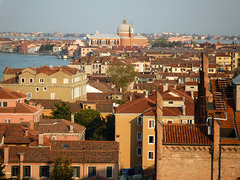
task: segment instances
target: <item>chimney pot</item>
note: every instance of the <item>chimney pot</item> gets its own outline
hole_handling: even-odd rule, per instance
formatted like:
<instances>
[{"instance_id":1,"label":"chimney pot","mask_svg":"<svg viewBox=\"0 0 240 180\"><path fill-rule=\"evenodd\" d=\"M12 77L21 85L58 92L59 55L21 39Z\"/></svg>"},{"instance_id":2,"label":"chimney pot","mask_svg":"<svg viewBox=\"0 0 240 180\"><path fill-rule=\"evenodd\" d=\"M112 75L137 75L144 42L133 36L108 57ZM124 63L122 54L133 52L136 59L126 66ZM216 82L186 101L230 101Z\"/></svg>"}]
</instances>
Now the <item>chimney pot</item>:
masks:
<instances>
[{"instance_id":1,"label":"chimney pot","mask_svg":"<svg viewBox=\"0 0 240 180\"><path fill-rule=\"evenodd\" d=\"M73 129L73 125L70 125L70 129L69 133L73 133L74 132Z\"/></svg>"},{"instance_id":2,"label":"chimney pot","mask_svg":"<svg viewBox=\"0 0 240 180\"><path fill-rule=\"evenodd\" d=\"M39 134L39 146L43 146L44 141L44 137L43 134Z\"/></svg>"},{"instance_id":3,"label":"chimney pot","mask_svg":"<svg viewBox=\"0 0 240 180\"><path fill-rule=\"evenodd\" d=\"M71 122L74 123L74 113L72 113L71 116Z\"/></svg>"}]
</instances>

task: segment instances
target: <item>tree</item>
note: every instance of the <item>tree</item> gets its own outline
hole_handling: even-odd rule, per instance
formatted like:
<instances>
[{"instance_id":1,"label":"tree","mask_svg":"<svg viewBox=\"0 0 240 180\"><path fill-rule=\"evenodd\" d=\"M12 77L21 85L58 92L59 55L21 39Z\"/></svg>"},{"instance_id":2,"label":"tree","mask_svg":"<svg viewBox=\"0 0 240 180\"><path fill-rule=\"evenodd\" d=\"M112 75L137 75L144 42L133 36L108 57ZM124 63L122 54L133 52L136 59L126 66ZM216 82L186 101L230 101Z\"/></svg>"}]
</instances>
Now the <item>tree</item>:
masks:
<instances>
[{"instance_id":1,"label":"tree","mask_svg":"<svg viewBox=\"0 0 240 180\"><path fill-rule=\"evenodd\" d=\"M109 74L110 80L117 88L120 88L125 89L130 83L134 81L135 77L137 74L134 70L134 66L132 65L127 65L117 64L113 64L115 65L111 65L108 69L107 72L108 76Z\"/></svg>"},{"instance_id":2,"label":"tree","mask_svg":"<svg viewBox=\"0 0 240 180\"><path fill-rule=\"evenodd\" d=\"M63 119L70 120L71 118L71 107L66 104L68 103L61 101L63 102L57 103L55 103L56 109L57 110L53 110L52 115L53 117L51 118L56 119Z\"/></svg>"},{"instance_id":3,"label":"tree","mask_svg":"<svg viewBox=\"0 0 240 180\"><path fill-rule=\"evenodd\" d=\"M75 122L81 125L86 127L86 139L97 140L101 137L96 137L101 134L98 133L97 135L97 128L99 131L104 124L104 122L100 115L100 112L97 111L92 109L84 109L86 110L81 110L75 114Z\"/></svg>"},{"instance_id":4,"label":"tree","mask_svg":"<svg viewBox=\"0 0 240 180\"><path fill-rule=\"evenodd\" d=\"M53 168L51 172L51 179L56 180L71 180L73 176L73 168L71 167L71 163L69 159L67 160L65 160L61 157L59 157L55 160Z\"/></svg>"},{"instance_id":5,"label":"tree","mask_svg":"<svg viewBox=\"0 0 240 180\"><path fill-rule=\"evenodd\" d=\"M5 167L6 166L2 163L0 163L0 179L5 179L5 172L4 174L3 170Z\"/></svg>"},{"instance_id":6,"label":"tree","mask_svg":"<svg viewBox=\"0 0 240 180\"><path fill-rule=\"evenodd\" d=\"M106 119L107 119L105 124L106 126L105 135L106 139L110 141L114 141L115 139L115 115L113 114L111 114L107 116Z\"/></svg>"}]
</instances>

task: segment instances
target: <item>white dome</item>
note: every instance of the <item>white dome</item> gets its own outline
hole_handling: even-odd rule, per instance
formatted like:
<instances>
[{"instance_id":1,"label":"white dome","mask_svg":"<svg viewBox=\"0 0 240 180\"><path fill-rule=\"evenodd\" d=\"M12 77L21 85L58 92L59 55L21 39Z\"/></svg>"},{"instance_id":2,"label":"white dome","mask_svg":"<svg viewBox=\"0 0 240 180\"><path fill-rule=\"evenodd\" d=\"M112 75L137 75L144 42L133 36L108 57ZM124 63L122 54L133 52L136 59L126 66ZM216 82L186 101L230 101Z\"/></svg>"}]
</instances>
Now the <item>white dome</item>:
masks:
<instances>
[{"instance_id":1,"label":"white dome","mask_svg":"<svg viewBox=\"0 0 240 180\"><path fill-rule=\"evenodd\" d=\"M117 30L118 35L120 33L129 33L129 30L130 26L126 23L126 19L124 19L122 24L120 25L119 26Z\"/></svg>"}]
</instances>

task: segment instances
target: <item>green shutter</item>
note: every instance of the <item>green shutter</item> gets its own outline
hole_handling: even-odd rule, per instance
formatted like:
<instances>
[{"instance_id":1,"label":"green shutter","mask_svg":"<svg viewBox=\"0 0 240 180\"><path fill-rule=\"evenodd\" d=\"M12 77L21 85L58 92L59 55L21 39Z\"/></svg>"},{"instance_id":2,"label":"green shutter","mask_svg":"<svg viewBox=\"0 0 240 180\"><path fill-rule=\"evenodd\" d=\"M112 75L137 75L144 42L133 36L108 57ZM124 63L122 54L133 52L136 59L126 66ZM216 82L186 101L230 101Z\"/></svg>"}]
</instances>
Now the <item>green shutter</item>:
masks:
<instances>
[{"instance_id":1,"label":"green shutter","mask_svg":"<svg viewBox=\"0 0 240 180\"><path fill-rule=\"evenodd\" d=\"M111 166L107 166L107 170L106 175L107 178L112 178L112 167Z\"/></svg>"},{"instance_id":2,"label":"green shutter","mask_svg":"<svg viewBox=\"0 0 240 180\"><path fill-rule=\"evenodd\" d=\"M12 170L11 173L12 171L11 176L13 176L13 172L14 166L12 166Z\"/></svg>"},{"instance_id":3,"label":"green shutter","mask_svg":"<svg viewBox=\"0 0 240 180\"><path fill-rule=\"evenodd\" d=\"M39 166L39 177L41 177L42 173L42 166Z\"/></svg>"},{"instance_id":4,"label":"green shutter","mask_svg":"<svg viewBox=\"0 0 240 180\"><path fill-rule=\"evenodd\" d=\"M77 169L77 177L81 178L80 177L80 166L78 166Z\"/></svg>"},{"instance_id":5,"label":"green shutter","mask_svg":"<svg viewBox=\"0 0 240 180\"><path fill-rule=\"evenodd\" d=\"M96 167L93 167L93 176L96 176Z\"/></svg>"},{"instance_id":6,"label":"green shutter","mask_svg":"<svg viewBox=\"0 0 240 180\"><path fill-rule=\"evenodd\" d=\"M25 173L26 169L24 165L23 167L23 177L27 176L26 175L26 171Z\"/></svg>"},{"instance_id":7,"label":"green shutter","mask_svg":"<svg viewBox=\"0 0 240 180\"><path fill-rule=\"evenodd\" d=\"M47 177L49 177L49 166L45 166L47 167Z\"/></svg>"}]
</instances>

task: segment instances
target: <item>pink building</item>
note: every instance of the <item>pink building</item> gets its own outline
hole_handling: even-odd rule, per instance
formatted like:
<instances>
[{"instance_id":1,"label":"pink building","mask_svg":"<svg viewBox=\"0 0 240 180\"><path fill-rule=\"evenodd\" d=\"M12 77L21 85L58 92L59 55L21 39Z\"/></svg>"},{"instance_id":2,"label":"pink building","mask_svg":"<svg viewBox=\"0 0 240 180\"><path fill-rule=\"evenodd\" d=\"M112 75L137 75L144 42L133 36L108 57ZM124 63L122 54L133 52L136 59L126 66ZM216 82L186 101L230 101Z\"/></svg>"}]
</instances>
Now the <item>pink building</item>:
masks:
<instances>
[{"instance_id":1,"label":"pink building","mask_svg":"<svg viewBox=\"0 0 240 180\"><path fill-rule=\"evenodd\" d=\"M15 92L6 88L0 87L0 123L12 123L33 122L39 122L42 114L43 108L41 105L29 102L28 105L25 101L27 100L27 96L23 94Z\"/></svg>"},{"instance_id":2,"label":"pink building","mask_svg":"<svg viewBox=\"0 0 240 180\"><path fill-rule=\"evenodd\" d=\"M5 124L0 124L0 162L5 164L4 172L5 172L6 178L26 178L38 180L43 179L50 179L51 171L56 158L60 157L71 160L71 165L74 171L74 179L83 179L88 177L101 176L107 179L118 180L119 164L118 165L119 154L119 146L118 142L110 141L92 141L70 140L53 140L47 137L44 137L42 133L23 126L19 124ZM47 125L42 125L45 126L44 131L47 130ZM46 123L44 120L42 124ZM68 135L71 135L70 131Z\"/></svg>"}]
</instances>

